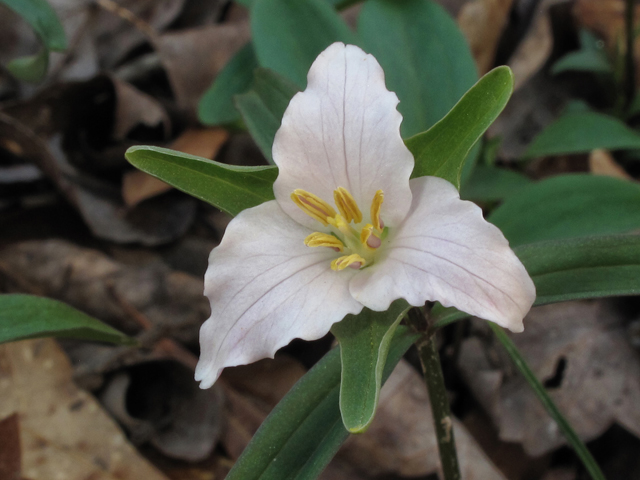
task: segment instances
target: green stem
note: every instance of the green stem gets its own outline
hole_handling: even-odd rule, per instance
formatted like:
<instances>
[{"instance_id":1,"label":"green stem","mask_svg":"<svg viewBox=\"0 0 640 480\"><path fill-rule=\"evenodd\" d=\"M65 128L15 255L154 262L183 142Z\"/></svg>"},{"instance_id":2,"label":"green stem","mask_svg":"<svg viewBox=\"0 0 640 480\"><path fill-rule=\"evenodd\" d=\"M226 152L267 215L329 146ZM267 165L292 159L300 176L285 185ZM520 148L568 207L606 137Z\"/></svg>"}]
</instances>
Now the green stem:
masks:
<instances>
[{"instance_id":1,"label":"green stem","mask_svg":"<svg viewBox=\"0 0 640 480\"><path fill-rule=\"evenodd\" d=\"M593 480L605 480L603 473L585 445L558 409L544 387L533 373L513 342L501 327L491 322L488 322L494 333L529 384L549 414L555 421L566 438L571 445L582 462L585 468Z\"/></svg>"},{"instance_id":2,"label":"green stem","mask_svg":"<svg viewBox=\"0 0 640 480\"><path fill-rule=\"evenodd\" d=\"M424 335L417 343L420 358L429 395L438 443L440 457L445 480L460 480L461 478L455 443L452 417L450 412L449 401L446 390L439 356L434 335Z\"/></svg>"}]
</instances>

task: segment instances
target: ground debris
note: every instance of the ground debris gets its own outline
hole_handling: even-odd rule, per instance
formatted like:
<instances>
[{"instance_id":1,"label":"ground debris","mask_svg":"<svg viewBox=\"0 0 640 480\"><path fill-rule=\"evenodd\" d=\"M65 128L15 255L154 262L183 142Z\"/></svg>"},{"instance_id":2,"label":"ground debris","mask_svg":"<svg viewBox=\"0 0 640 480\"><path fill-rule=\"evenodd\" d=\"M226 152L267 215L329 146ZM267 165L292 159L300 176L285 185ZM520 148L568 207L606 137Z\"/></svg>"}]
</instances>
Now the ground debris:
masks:
<instances>
[{"instance_id":1,"label":"ground debris","mask_svg":"<svg viewBox=\"0 0 640 480\"><path fill-rule=\"evenodd\" d=\"M17 413L20 420L20 442L22 453L22 474L30 480L49 480L60 478L67 480L84 480L88 478L99 480L166 480L164 476L136 452L120 430L92 396L76 387L72 381L72 369L68 360L54 340L46 339L11 343L0 346L0 419Z\"/></svg>"},{"instance_id":2,"label":"ground debris","mask_svg":"<svg viewBox=\"0 0 640 480\"><path fill-rule=\"evenodd\" d=\"M599 436L616 421L640 438L640 415L636 400L640 394L640 358L629 342L623 319L607 301L584 301L537 307L525 318L525 331L512 337L535 374L545 385L554 401L582 439L591 440ZM497 345L486 348L476 336L463 342L460 363L460 369L470 388L498 427L501 440L521 443L531 456L537 456L553 450L566 442L554 421L549 416L526 381L515 371L510 359L506 358Z\"/></svg>"}]
</instances>

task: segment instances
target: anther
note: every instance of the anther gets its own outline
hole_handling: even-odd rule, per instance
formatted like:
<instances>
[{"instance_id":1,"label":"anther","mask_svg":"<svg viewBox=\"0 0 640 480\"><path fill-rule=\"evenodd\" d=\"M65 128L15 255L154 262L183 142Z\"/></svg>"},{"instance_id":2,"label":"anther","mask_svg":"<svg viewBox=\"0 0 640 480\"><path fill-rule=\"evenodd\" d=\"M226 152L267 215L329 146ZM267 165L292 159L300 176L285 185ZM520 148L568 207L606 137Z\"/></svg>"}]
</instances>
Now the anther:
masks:
<instances>
[{"instance_id":1,"label":"anther","mask_svg":"<svg viewBox=\"0 0 640 480\"><path fill-rule=\"evenodd\" d=\"M332 261L331 267L334 271L338 271L343 270L348 267L352 268L357 269L361 268L366 262L364 258L357 254L353 254L349 255L343 256Z\"/></svg>"},{"instance_id":2,"label":"anther","mask_svg":"<svg viewBox=\"0 0 640 480\"><path fill-rule=\"evenodd\" d=\"M375 194L372 203L370 212L373 225L378 231L382 231L384 227L384 223L380 217L380 212L382 204L384 199L384 195L382 190L378 190Z\"/></svg>"},{"instance_id":3,"label":"anther","mask_svg":"<svg viewBox=\"0 0 640 480\"><path fill-rule=\"evenodd\" d=\"M340 213L345 219L348 224L353 220L356 224L362 222L362 214L353 196L343 187L338 187L338 189L334 190L334 201Z\"/></svg>"},{"instance_id":4,"label":"anther","mask_svg":"<svg viewBox=\"0 0 640 480\"><path fill-rule=\"evenodd\" d=\"M314 232L306 237L304 241L305 245L312 247L326 247L331 248L337 252L344 252L344 244L336 237L332 235L324 233L318 232Z\"/></svg>"},{"instance_id":5,"label":"anther","mask_svg":"<svg viewBox=\"0 0 640 480\"><path fill-rule=\"evenodd\" d=\"M328 219L336 216L335 210L325 201L313 194L301 189L296 189L291 195L291 199L307 214L311 217L321 222L324 226L328 226Z\"/></svg>"}]
</instances>

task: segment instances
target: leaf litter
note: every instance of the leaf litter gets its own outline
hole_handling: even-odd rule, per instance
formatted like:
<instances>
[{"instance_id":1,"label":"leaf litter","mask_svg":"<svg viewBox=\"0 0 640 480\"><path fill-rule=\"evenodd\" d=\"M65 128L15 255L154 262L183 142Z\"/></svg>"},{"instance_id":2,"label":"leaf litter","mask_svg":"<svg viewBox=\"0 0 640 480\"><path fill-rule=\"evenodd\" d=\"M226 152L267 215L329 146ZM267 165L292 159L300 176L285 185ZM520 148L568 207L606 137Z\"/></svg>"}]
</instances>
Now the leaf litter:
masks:
<instances>
[{"instance_id":1,"label":"leaf litter","mask_svg":"<svg viewBox=\"0 0 640 480\"><path fill-rule=\"evenodd\" d=\"M291 347L271 361L226 370L217 389L203 393L193 387L192 370L197 350L197 330L209 312L201 281L209 251L219 242L229 218L207 205L193 201L157 179L130 169L121 155L130 145L155 144L237 165L264 165L264 159L249 136L235 129L208 129L197 123L196 108L200 96L235 52L250 40L246 9L234 3L194 0L51 0L63 23L70 45L68 52L52 54L50 70L42 85L21 84L0 69L0 219L15 222L16 229L0 229L0 291L42 294L61 299L138 338L142 349L43 340L0 346L0 477L35 480L64 472L65 478L158 478L208 480L223 478L271 409L327 348L327 341ZM575 80L557 81L544 68L560 54L573 48L567 39L582 27L598 35L612 52L617 48L623 23L621 0L531 1L487 0L442 0L469 38L480 73L502 62L513 67L518 86L512 101L489 133L497 142L497 164L514 164L533 136L558 116L576 89ZM616 453L601 453L599 458L619 461L635 444L630 439L640 435L640 421L633 400L638 394L637 314L631 319L606 301L542 307L527 318L525 333L513 338L580 435L594 445L615 437ZM482 329L474 327L454 341L446 331L442 351L456 416L454 424L465 479L578 480L578 467L561 446L565 444L530 390ZM383 390L378 414L367 434L351 437L321 477L327 480L425 478L438 472L437 454L426 391L414 365L402 361ZM636 177L630 162L608 152L594 151L589 157L544 159L523 169L537 178L566 170ZM30 29L3 10L0 16L0 63L38 51L39 42ZM68 232L50 225L68 222L89 227ZM633 467L607 478L633 478ZM51 231L63 232L58 240L38 240ZM356 6L347 13L351 25L359 12ZM633 300L625 309L638 312Z\"/></svg>"}]
</instances>

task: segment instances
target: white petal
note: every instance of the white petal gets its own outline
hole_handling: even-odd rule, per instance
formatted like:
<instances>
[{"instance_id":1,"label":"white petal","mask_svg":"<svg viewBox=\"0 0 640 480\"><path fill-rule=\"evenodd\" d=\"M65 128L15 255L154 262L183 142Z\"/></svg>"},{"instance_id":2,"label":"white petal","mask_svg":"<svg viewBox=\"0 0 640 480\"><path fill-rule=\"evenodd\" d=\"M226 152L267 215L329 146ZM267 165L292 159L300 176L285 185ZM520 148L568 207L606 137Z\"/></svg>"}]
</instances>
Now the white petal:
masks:
<instances>
[{"instance_id":1,"label":"white petal","mask_svg":"<svg viewBox=\"0 0 640 480\"><path fill-rule=\"evenodd\" d=\"M318 56L309 71L307 89L293 97L283 117L282 124L275 137L273 148L273 158L280 170L274 188L276 199L287 214L304 225L317 229L317 223L301 211L290 199L291 192L299 188L310 192L333 204L333 190L342 186L351 192L367 220L372 199L377 190L383 190L385 195L381 216L386 225L398 225L407 214L411 202L409 180L414 164L413 157L405 146L400 135L401 114L395 108L398 102L397 96L385 88L383 70L373 56L366 54L356 46L334 43Z\"/></svg>"},{"instance_id":2,"label":"white petal","mask_svg":"<svg viewBox=\"0 0 640 480\"><path fill-rule=\"evenodd\" d=\"M294 221L283 212L274 200L242 212L229 224L221 244L212 251L205 277L205 292L211 303L211 316L203 325L200 332L201 355L196 371L196 380L200 380L202 388L210 388L225 367L251 363L262 358L272 357L278 349L296 338L314 340L326 334L333 323L341 320L346 314L359 312L363 307L352 298L348 291L348 282L356 272L331 270L330 263L338 254L327 248L313 248L303 245L304 238L311 232Z\"/></svg>"},{"instance_id":3,"label":"white petal","mask_svg":"<svg viewBox=\"0 0 640 480\"><path fill-rule=\"evenodd\" d=\"M481 209L471 202L461 201L456 188L447 181L434 177L422 177L411 180L413 199L411 210L403 224L392 237L381 258L368 269L361 270L350 284L350 290L355 299L374 310L386 310L392 301L402 297L415 306L421 305L426 301L439 301L446 306L453 306L463 311L497 323L514 331L523 331L523 318L529 310L535 298L535 287L523 265L509 247L508 242L499 229L483 219Z\"/></svg>"}]
</instances>

